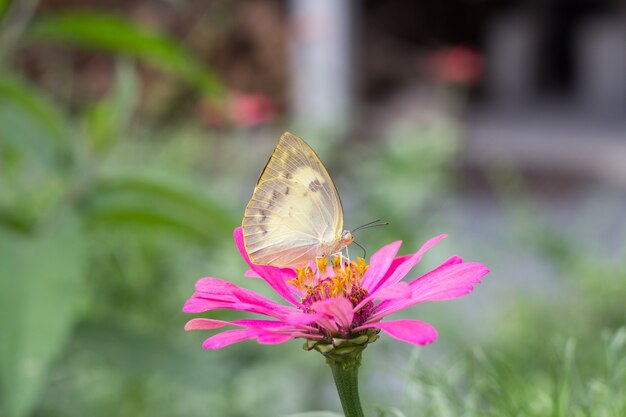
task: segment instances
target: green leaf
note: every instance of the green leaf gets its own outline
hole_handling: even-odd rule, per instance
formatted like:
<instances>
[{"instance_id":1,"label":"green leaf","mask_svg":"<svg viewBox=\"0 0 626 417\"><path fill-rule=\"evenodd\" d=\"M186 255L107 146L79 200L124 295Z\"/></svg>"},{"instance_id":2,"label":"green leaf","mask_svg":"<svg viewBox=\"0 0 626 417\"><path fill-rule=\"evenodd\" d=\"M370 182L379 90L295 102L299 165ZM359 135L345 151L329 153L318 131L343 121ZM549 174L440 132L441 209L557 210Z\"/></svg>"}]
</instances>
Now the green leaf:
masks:
<instances>
[{"instance_id":1,"label":"green leaf","mask_svg":"<svg viewBox=\"0 0 626 417\"><path fill-rule=\"evenodd\" d=\"M204 186L185 179L161 174L139 173L130 172L104 176L95 182L92 194L85 206L87 216L90 224L111 225L144 225L177 230L187 236L210 242L221 240L230 234L237 220L230 212L207 193Z\"/></svg>"},{"instance_id":2,"label":"green leaf","mask_svg":"<svg viewBox=\"0 0 626 417\"><path fill-rule=\"evenodd\" d=\"M139 59L145 61L174 74L194 84L205 93L211 95L221 94L222 87L216 75L200 63L188 50L171 38L164 34L153 29L139 25L121 16L101 12L83 11L69 11L49 15L36 20L31 27L29 33L31 37L39 41L58 41Z\"/></svg>"},{"instance_id":3,"label":"green leaf","mask_svg":"<svg viewBox=\"0 0 626 417\"><path fill-rule=\"evenodd\" d=\"M86 116L86 126L87 135L91 141L91 145L95 153L101 153L107 150L120 135L129 124L136 108L138 96L137 94L138 86L138 81L134 67L129 62L123 61L119 61L116 70L116 84L114 88L108 96L101 100L88 110Z\"/></svg>"},{"instance_id":4,"label":"green leaf","mask_svg":"<svg viewBox=\"0 0 626 417\"><path fill-rule=\"evenodd\" d=\"M49 209L57 204L74 162L70 128L64 114L58 110L58 106L19 78L5 73L0 73L0 165L2 172L0 176L0 224L24 231L32 227Z\"/></svg>"},{"instance_id":5,"label":"green leaf","mask_svg":"<svg viewBox=\"0 0 626 417\"><path fill-rule=\"evenodd\" d=\"M5 146L9 144L42 154L47 152L63 159L67 158L69 151L70 136L67 122L64 115L58 110L58 106L43 96L39 92L17 77L6 73L0 73L0 145Z\"/></svg>"},{"instance_id":6,"label":"green leaf","mask_svg":"<svg viewBox=\"0 0 626 417\"><path fill-rule=\"evenodd\" d=\"M219 386L221 379L227 379L232 369L237 363L237 359L207 357L204 351L196 349L190 350L191 346L187 345L183 348L172 344L162 335L156 335L147 331L133 328L126 323L118 323L111 321L110 317L105 316L103 320L93 319L85 320L78 324L75 334L71 341L68 352L72 357L66 356L66 360L73 360L79 357L83 360L95 362L99 359L106 359L107 367L128 374L144 375L147 373L158 374L181 385L190 385L208 383ZM207 378L207 372L212 372L211 378Z\"/></svg>"},{"instance_id":7,"label":"green leaf","mask_svg":"<svg viewBox=\"0 0 626 417\"><path fill-rule=\"evenodd\" d=\"M76 314L76 301L80 299L84 269L83 245L79 225L70 217L58 220L55 226L36 234L26 236L9 233L0 228L0 332L2 339L0 346L0 387L6 414L13 417L27 416L35 405L51 363L61 351L70 335Z\"/></svg>"},{"instance_id":8,"label":"green leaf","mask_svg":"<svg viewBox=\"0 0 626 417\"><path fill-rule=\"evenodd\" d=\"M4 18L8 10L11 5L12 1L10 0L0 0L0 21Z\"/></svg>"}]
</instances>

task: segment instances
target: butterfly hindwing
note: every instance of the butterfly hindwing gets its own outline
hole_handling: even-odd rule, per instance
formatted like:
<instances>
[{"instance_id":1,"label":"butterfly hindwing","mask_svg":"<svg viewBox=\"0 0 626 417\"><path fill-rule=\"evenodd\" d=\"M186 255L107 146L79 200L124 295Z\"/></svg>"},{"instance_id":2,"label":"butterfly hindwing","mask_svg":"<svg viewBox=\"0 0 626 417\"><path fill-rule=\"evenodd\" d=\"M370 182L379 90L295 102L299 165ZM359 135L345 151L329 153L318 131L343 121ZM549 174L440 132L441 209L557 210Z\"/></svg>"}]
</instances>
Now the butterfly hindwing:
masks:
<instances>
[{"instance_id":1,"label":"butterfly hindwing","mask_svg":"<svg viewBox=\"0 0 626 417\"><path fill-rule=\"evenodd\" d=\"M287 266L306 262L320 255L323 242L332 242L340 237L343 226L343 213L340 200L331 178L314 151L301 139L289 133L284 133L260 177L251 200L247 206L243 221L244 242L251 259L254 263Z\"/></svg>"}]
</instances>

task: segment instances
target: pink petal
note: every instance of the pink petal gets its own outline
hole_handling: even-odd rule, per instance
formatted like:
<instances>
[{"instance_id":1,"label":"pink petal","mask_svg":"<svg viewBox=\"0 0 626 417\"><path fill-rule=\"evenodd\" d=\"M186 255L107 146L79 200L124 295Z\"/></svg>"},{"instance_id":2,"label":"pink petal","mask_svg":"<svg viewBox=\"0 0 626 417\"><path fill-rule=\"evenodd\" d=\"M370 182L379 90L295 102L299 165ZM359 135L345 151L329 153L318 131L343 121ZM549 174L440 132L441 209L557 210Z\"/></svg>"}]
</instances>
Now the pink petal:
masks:
<instances>
[{"instance_id":1,"label":"pink petal","mask_svg":"<svg viewBox=\"0 0 626 417\"><path fill-rule=\"evenodd\" d=\"M373 300L382 300L405 299L410 298L412 294L412 290L408 283L404 282L399 282L395 284L374 292L363 300L356 306L353 309L354 312L358 311L365 305L369 302Z\"/></svg>"},{"instance_id":2,"label":"pink petal","mask_svg":"<svg viewBox=\"0 0 626 417\"><path fill-rule=\"evenodd\" d=\"M387 333L391 336L397 339L411 344L422 345L434 342L437 338L438 335L436 329L431 325L424 322L413 320L399 320L395 321L391 321L365 324L353 330L357 331L368 328L378 328Z\"/></svg>"},{"instance_id":3,"label":"pink petal","mask_svg":"<svg viewBox=\"0 0 626 417\"><path fill-rule=\"evenodd\" d=\"M275 291L284 299L294 305L300 306L301 304L290 291L286 283L286 281L296 276L295 271L289 268L280 268L264 265L257 265L251 262L246 251L241 227L237 227L234 232L234 237L236 245L242 257L253 271L269 284L271 288Z\"/></svg>"},{"instance_id":4,"label":"pink petal","mask_svg":"<svg viewBox=\"0 0 626 417\"><path fill-rule=\"evenodd\" d=\"M278 344L286 342L295 337L293 334L275 333L270 332L266 332L258 335L257 339L258 343L263 344Z\"/></svg>"},{"instance_id":5,"label":"pink petal","mask_svg":"<svg viewBox=\"0 0 626 417\"><path fill-rule=\"evenodd\" d=\"M232 294L241 302L255 305L271 310L278 312L284 312L294 311L293 307L281 305L258 294L253 291L244 288L236 287Z\"/></svg>"},{"instance_id":6,"label":"pink petal","mask_svg":"<svg viewBox=\"0 0 626 417\"><path fill-rule=\"evenodd\" d=\"M295 277L295 273L293 269L288 267L284 267L286 268L278 268L281 272L286 280L288 280L294 277ZM245 277L254 278L261 278L261 276L253 270L252 269L248 269L244 274Z\"/></svg>"},{"instance_id":7,"label":"pink petal","mask_svg":"<svg viewBox=\"0 0 626 417\"><path fill-rule=\"evenodd\" d=\"M252 329L237 329L233 330L229 330L215 335L209 338L204 341L202 347L205 349L219 349L229 345L249 339L255 338L257 335L257 331Z\"/></svg>"},{"instance_id":8,"label":"pink petal","mask_svg":"<svg viewBox=\"0 0 626 417\"><path fill-rule=\"evenodd\" d=\"M480 263L463 263L461 258L454 256L435 269L425 274L409 283L412 293L410 299L384 301L376 306L376 312L370 317L369 321L375 321L380 319L385 316L415 304L426 301L445 300L462 296L468 294L473 288L473 284L478 283L483 276L490 271Z\"/></svg>"},{"instance_id":9,"label":"pink petal","mask_svg":"<svg viewBox=\"0 0 626 417\"><path fill-rule=\"evenodd\" d=\"M314 314L304 312L294 311L289 314L285 315L283 319L285 323L295 326L300 326L307 325L316 321L322 316L318 313L312 313Z\"/></svg>"},{"instance_id":10,"label":"pink petal","mask_svg":"<svg viewBox=\"0 0 626 417\"><path fill-rule=\"evenodd\" d=\"M199 313L216 309L225 308L230 308L231 303L229 302L211 300L203 299L198 297L194 294L191 298L186 301L183 307L182 311L186 313Z\"/></svg>"},{"instance_id":11,"label":"pink petal","mask_svg":"<svg viewBox=\"0 0 626 417\"><path fill-rule=\"evenodd\" d=\"M323 315L323 316L319 318L316 320L316 324L320 327L324 329L331 334L335 334L339 332L339 328L335 320L331 317L327 315Z\"/></svg>"},{"instance_id":12,"label":"pink petal","mask_svg":"<svg viewBox=\"0 0 626 417\"><path fill-rule=\"evenodd\" d=\"M401 245L402 241L396 241L384 246L371 256L369 266L363 277L361 286L369 291L373 287L377 284L380 279L384 276L392 263Z\"/></svg>"},{"instance_id":13,"label":"pink petal","mask_svg":"<svg viewBox=\"0 0 626 417\"><path fill-rule=\"evenodd\" d=\"M248 269L244 274L245 277L256 278L260 278L260 277L256 272L251 269Z\"/></svg>"},{"instance_id":14,"label":"pink petal","mask_svg":"<svg viewBox=\"0 0 626 417\"><path fill-rule=\"evenodd\" d=\"M285 316L291 313L294 309L290 311L282 311L257 305L245 303L233 303L224 308L235 310L250 312L263 315L283 320Z\"/></svg>"},{"instance_id":15,"label":"pink petal","mask_svg":"<svg viewBox=\"0 0 626 417\"><path fill-rule=\"evenodd\" d=\"M184 331L199 330L211 330L223 327L230 324L230 323L226 321L210 319L200 318L196 318L187 322L184 327Z\"/></svg>"},{"instance_id":16,"label":"pink petal","mask_svg":"<svg viewBox=\"0 0 626 417\"><path fill-rule=\"evenodd\" d=\"M184 328L186 331L195 330L212 330L229 325L244 327L253 327L261 329L267 329L286 328L285 323L280 321L272 320L265 320L247 319L232 321L232 322L214 319L196 318L187 322Z\"/></svg>"},{"instance_id":17,"label":"pink petal","mask_svg":"<svg viewBox=\"0 0 626 417\"><path fill-rule=\"evenodd\" d=\"M463 259L460 257L455 255L449 258L435 269L429 272L429 273L435 271L439 268L463 263Z\"/></svg>"},{"instance_id":18,"label":"pink petal","mask_svg":"<svg viewBox=\"0 0 626 417\"><path fill-rule=\"evenodd\" d=\"M238 310L252 312L278 318L281 318L295 311L299 311L290 306L281 305L258 294L248 289L241 288L234 284L217 278L202 278L196 284L197 291L193 295L186 303L183 309L184 312L195 313L221 308Z\"/></svg>"},{"instance_id":19,"label":"pink petal","mask_svg":"<svg viewBox=\"0 0 626 417\"><path fill-rule=\"evenodd\" d=\"M288 307L276 303L250 290L244 289L230 282L215 278L206 277L197 281L196 286L196 291L193 297L218 302L242 302L272 309L282 310Z\"/></svg>"},{"instance_id":20,"label":"pink petal","mask_svg":"<svg viewBox=\"0 0 626 417\"><path fill-rule=\"evenodd\" d=\"M395 299L406 298L411 297L412 291L408 283L404 282L398 282L398 283L391 285L374 292L370 297L374 300L388 300Z\"/></svg>"},{"instance_id":21,"label":"pink petal","mask_svg":"<svg viewBox=\"0 0 626 417\"><path fill-rule=\"evenodd\" d=\"M343 297L339 297L313 303L311 307L314 311L325 314L335 321L340 328L345 329L350 329L354 315L352 303L347 299Z\"/></svg>"},{"instance_id":22,"label":"pink petal","mask_svg":"<svg viewBox=\"0 0 626 417\"><path fill-rule=\"evenodd\" d=\"M256 338L259 344L277 344L282 343L299 336L299 333L295 331L291 331L287 333L280 333L256 327L252 327L244 329L229 330L215 335L205 340L203 344L203 348L208 349L218 349L242 341Z\"/></svg>"},{"instance_id":23,"label":"pink petal","mask_svg":"<svg viewBox=\"0 0 626 417\"><path fill-rule=\"evenodd\" d=\"M207 329L222 327L218 323L222 325L230 324L240 326L253 326L260 327L289 325L307 329L306 325L314 322L321 317L322 313L306 313L289 306L282 306L266 299L251 291L240 288L233 284L231 289L239 297L224 295L225 299L234 299L234 301L222 301L203 298L203 294L210 294L206 292L196 292L185 304L183 311L189 313L197 313L220 308L250 312L265 315L279 320L241 320L230 322L223 322L218 320L202 319L194 319L187 325L186 330L194 330L203 328ZM203 280L205 284L210 281ZM201 286L205 291L206 287ZM239 302L239 298L244 300Z\"/></svg>"},{"instance_id":24,"label":"pink petal","mask_svg":"<svg viewBox=\"0 0 626 417\"><path fill-rule=\"evenodd\" d=\"M384 282L385 281L393 274L398 267L400 265L413 256L413 254L407 254L409 255L405 255L394 258L389 268L385 274L381 279L380 281Z\"/></svg>"},{"instance_id":25,"label":"pink petal","mask_svg":"<svg viewBox=\"0 0 626 417\"><path fill-rule=\"evenodd\" d=\"M422 256L426 252L441 240L448 235L442 234L429 240L414 254L398 265L396 269L388 276L386 276L376 282L373 283L371 292L375 291L380 288L394 284L399 281L420 261Z\"/></svg>"},{"instance_id":26,"label":"pink petal","mask_svg":"<svg viewBox=\"0 0 626 417\"><path fill-rule=\"evenodd\" d=\"M470 293L473 289L473 285L480 282L481 278L490 271L482 263L470 262L450 266L446 269L437 273L432 273L426 274L409 283L413 290L411 298L420 302L427 301L446 300L460 297Z\"/></svg>"},{"instance_id":27,"label":"pink petal","mask_svg":"<svg viewBox=\"0 0 626 417\"><path fill-rule=\"evenodd\" d=\"M243 311L260 314L280 319L290 312L247 303L222 301L209 299L205 299L195 294L188 300L187 300L183 308L183 312L188 313L198 313L218 309L227 309Z\"/></svg>"},{"instance_id":28,"label":"pink petal","mask_svg":"<svg viewBox=\"0 0 626 417\"><path fill-rule=\"evenodd\" d=\"M237 320L230 323L230 324L239 326L248 327L257 327L266 329L271 328L276 328L285 327L285 323L280 321L272 320L245 319Z\"/></svg>"},{"instance_id":29,"label":"pink petal","mask_svg":"<svg viewBox=\"0 0 626 417\"><path fill-rule=\"evenodd\" d=\"M217 278L205 277L198 280L195 285L196 291L204 292L208 294L219 295L230 295L238 287L234 284L230 282Z\"/></svg>"}]
</instances>

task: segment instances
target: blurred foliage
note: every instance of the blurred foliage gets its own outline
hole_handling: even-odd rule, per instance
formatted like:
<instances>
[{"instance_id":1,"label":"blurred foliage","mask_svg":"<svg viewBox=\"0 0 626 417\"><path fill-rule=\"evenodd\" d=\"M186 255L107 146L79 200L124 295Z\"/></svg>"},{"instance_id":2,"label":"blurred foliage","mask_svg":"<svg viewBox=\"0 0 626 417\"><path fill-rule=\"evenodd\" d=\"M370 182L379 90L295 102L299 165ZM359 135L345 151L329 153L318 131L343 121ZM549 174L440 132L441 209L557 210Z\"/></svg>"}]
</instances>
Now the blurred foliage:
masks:
<instances>
[{"instance_id":1,"label":"blurred foliage","mask_svg":"<svg viewBox=\"0 0 626 417\"><path fill-rule=\"evenodd\" d=\"M529 319L535 319L544 325L550 323L555 326L567 326L568 333L586 337L597 333L597 329L607 328L616 329L626 324L626 311L622 305L626 295L626 242L619 242L609 251L589 246L579 240L566 228L558 228L543 219L526 183L516 170L511 167L494 166L491 171L491 182L499 195L506 212L512 221L512 235L524 245L539 254L555 268L559 277L569 288L568 298L558 301L553 301L548 304L543 299L534 309L528 309ZM533 337L532 333L538 336L536 332L528 329L528 337ZM564 317L576 317L577 321L561 319ZM585 218L580 220L586 223L590 220ZM619 234L619 230L611 230L615 234ZM548 317L541 320L539 316Z\"/></svg>"},{"instance_id":2,"label":"blurred foliage","mask_svg":"<svg viewBox=\"0 0 626 417\"><path fill-rule=\"evenodd\" d=\"M178 239L204 249L227 238L235 222L228 210L201 186L185 177L145 171L135 165L126 171L106 172L107 155L129 131L138 96L136 69L126 59L120 59L116 76L117 82L109 95L75 115L5 66L0 74L0 212L0 280L2 348L0 352L1 408L7 416L24 416L30 414L47 380L49 368L65 347L75 324L99 312L98 299L108 303L113 296L119 304L129 284L145 296L143 285L151 287L162 257L170 248L162 242ZM4 22L4 29L24 23L32 42L58 40L107 51L121 57L147 61L170 71L195 85L206 93L215 94L220 88L212 73L204 68L177 42L160 33L139 27L125 19L94 12L69 12L37 18L32 22ZM142 284L119 274L128 268L144 279ZM128 321L128 317L112 317L108 326ZM161 232L166 233L155 246L150 240ZM178 310L178 301L159 312ZM119 283L118 289L99 280ZM128 234L138 238L129 244Z\"/></svg>"},{"instance_id":3,"label":"blurred foliage","mask_svg":"<svg viewBox=\"0 0 626 417\"><path fill-rule=\"evenodd\" d=\"M141 27L121 16L113 15L102 12L76 11L69 11L46 16L35 21L29 29L27 34L35 41L41 42L58 41L88 48L92 50L100 50L122 56L130 57L145 61L158 67L169 71L194 85L208 95L218 94L223 89L215 74L199 63L195 57L178 42L161 33L145 27Z\"/></svg>"},{"instance_id":4,"label":"blurred foliage","mask_svg":"<svg viewBox=\"0 0 626 417\"><path fill-rule=\"evenodd\" d=\"M37 15L19 14L20 22L2 22L0 29L23 27L18 39L1 53L53 42L115 57L114 82L105 94L76 108L47 92L18 71L10 59L4 59L0 75L0 413L9 417L38 416L250 416L331 417L337 414L325 412L294 414L299 411L339 407L328 370L319 356L302 352L297 342L273 347L243 343L218 352L203 352L199 347L204 334L183 334L184 315L179 311L198 277L211 273L272 297L261 281L243 278L244 267L231 242L231 231L238 223L257 176L278 135L268 130L207 131L191 118L163 125L144 123L138 115L143 86L138 64L146 63L167 72L217 99L224 87L179 41L120 16L96 11L66 11ZM623 301L626 297L626 246L617 259L594 251L542 220L521 178L511 169L494 166L492 183L512 228L501 232L535 253L557 271L560 298L549 293L528 297L507 294L495 315L475 326L493 329L489 340L480 340L480 350L466 346L471 331L439 314L436 321L442 335L442 356L434 360L406 359L389 338L372 347L365 356L361 386L366 405L380 407L380 416L624 416L626 337ZM405 252L413 250L429 235L453 227L445 206L455 199L455 161L462 145L460 128L447 116L427 125L411 120L389 126L375 143L346 143L330 135L318 148L341 192L350 228L380 216L392 225L357 237L369 250L402 237ZM379 366L393 380L406 376L406 398L386 400L387 380L366 372ZM470 248L469 254L485 253L484 264L496 264L506 247ZM389 363L400 356L402 365L396 376ZM214 312L211 317L233 319L229 312Z\"/></svg>"},{"instance_id":5,"label":"blurred foliage","mask_svg":"<svg viewBox=\"0 0 626 417\"><path fill-rule=\"evenodd\" d=\"M408 413L395 409L381 409L378 416L397 417L424 416L452 417L457 416L510 416L539 417L547 416L562 417L621 416L626 414L626 328L613 333L604 332L600 345L596 340L587 340L580 344L570 339L543 349L540 353L553 355L548 367L537 367L532 362L519 363L504 355L477 350L437 374L419 368L419 360L414 361L413 366L408 372Z\"/></svg>"},{"instance_id":6,"label":"blurred foliage","mask_svg":"<svg viewBox=\"0 0 626 417\"><path fill-rule=\"evenodd\" d=\"M458 130L449 119L442 118L427 125L419 122L403 122L392 125L385 134L381 142L373 146L364 147L350 163L355 167L352 177L365 206L369 212L390 221L389 226L378 231L381 243L401 239L409 247L416 247L432 234L439 232L431 230L424 218L435 219L446 194L449 193L453 177L450 169L459 151L460 143ZM358 161L372 161L366 164Z\"/></svg>"},{"instance_id":7,"label":"blurred foliage","mask_svg":"<svg viewBox=\"0 0 626 417\"><path fill-rule=\"evenodd\" d=\"M26 236L8 233L0 235L0 264L2 268L2 278L0 282L0 305L2 310L0 326L3 336L2 350L0 355L3 392L8 413L14 415L25 415L36 399L43 379L46 375L51 361L60 351L69 335L75 319L78 301L84 296L82 278L84 271L84 242L75 219L70 215L59 216L55 225L50 225L37 231L36 236Z\"/></svg>"}]
</instances>

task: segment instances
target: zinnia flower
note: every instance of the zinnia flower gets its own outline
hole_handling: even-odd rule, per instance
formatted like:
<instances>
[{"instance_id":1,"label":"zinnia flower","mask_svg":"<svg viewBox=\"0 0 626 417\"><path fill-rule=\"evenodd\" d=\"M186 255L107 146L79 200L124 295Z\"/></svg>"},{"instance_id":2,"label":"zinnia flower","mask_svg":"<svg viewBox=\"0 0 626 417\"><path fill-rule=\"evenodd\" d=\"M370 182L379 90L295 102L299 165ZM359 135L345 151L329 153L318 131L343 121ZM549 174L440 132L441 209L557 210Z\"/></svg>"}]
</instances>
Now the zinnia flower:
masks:
<instances>
[{"instance_id":1,"label":"zinnia flower","mask_svg":"<svg viewBox=\"0 0 626 417\"><path fill-rule=\"evenodd\" d=\"M481 263L465 262L459 257L453 256L433 270L408 282L402 280L421 259L425 252L446 236L441 235L427 241L416 253L395 257L402 242L397 241L384 246L371 256L368 266L363 258L348 263L338 256L330 266L325 259L297 268L281 268L251 263L244 246L241 227L234 230L235 243L241 255L251 269L245 275L262 278L288 305L278 303L227 281L216 278L202 278L196 284L196 291L182 309L187 313L199 313L216 309L228 309L256 313L267 318L229 321L204 318L191 319L185 326L185 330L214 330L233 325L238 328L221 332L206 339L202 346L207 349L217 349L249 339L255 339L262 344L279 344L295 338L306 339L304 348L317 350L331 360L358 353L378 338L378 333L382 331L399 340L421 346L437 339L437 331L432 325L418 320L383 320L389 315L407 307L423 302L453 299L468 294L489 270Z\"/></svg>"},{"instance_id":2,"label":"zinnia flower","mask_svg":"<svg viewBox=\"0 0 626 417\"><path fill-rule=\"evenodd\" d=\"M206 98L200 101L197 108L199 116L204 123L213 126L221 127L229 123L239 126L250 127L265 125L274 120L277 114L276 102L269 96L263 94L245 93L233 91L226 97L224 101L217 101L212 98Z\"/></svg>"},{"instance_id":3,"label":"zinnia flower","mask_svg":"<svg viewBox=\"0 0 626 417\"><path fill-rule=\"evenodd\" d=\"M453 46L439 49L433 53L427 63L429 69L437 79L445 83L464 85L471 85L478 81L483 73L484 59L480 52L471 48L464 46Z\"/></svg>"}]
</instances>

